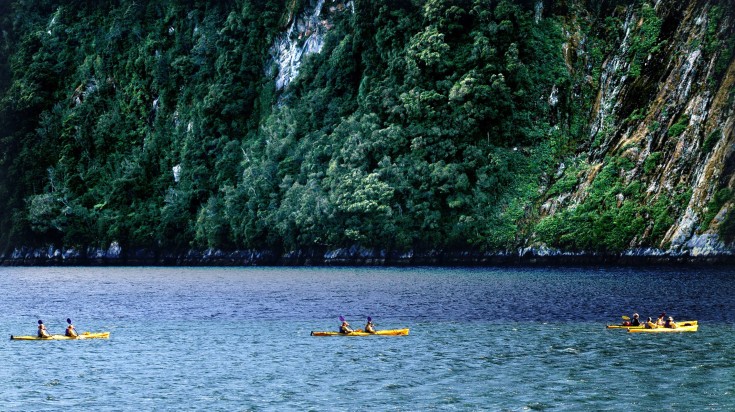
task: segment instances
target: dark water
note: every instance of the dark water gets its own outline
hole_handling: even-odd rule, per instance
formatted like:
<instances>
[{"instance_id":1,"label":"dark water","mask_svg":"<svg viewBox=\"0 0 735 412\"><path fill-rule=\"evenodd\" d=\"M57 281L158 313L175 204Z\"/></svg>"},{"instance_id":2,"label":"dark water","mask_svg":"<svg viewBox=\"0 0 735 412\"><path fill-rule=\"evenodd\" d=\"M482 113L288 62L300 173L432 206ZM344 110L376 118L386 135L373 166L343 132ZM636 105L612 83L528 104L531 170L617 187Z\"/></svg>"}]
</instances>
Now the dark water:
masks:
<instances>
[{"instance_id":1,"label":"dark water","mask_svg":"<svg viewBox=\"0 0 735 412\"><path fill-rule=\"evenodd\" d=\"M735 299L735 278L731 269L651 269L537 268L531 269L361 268L0 268L0 327L7 335L34 334L36 319L43 318L51 331L59 334L70 316L80 330L112 331L111 340L23 342L0 339L0 410L50 410L62 407L95 410L351 410L735 410ZM603 328L636 311L646 318L664 311L678 319L698 319L701 327L697 333L647 335ZM380 329L411 327L409 337L310 337L310 330L335 330L342 314L357 328L371 315Z\"/></svg>"}]
</instances>

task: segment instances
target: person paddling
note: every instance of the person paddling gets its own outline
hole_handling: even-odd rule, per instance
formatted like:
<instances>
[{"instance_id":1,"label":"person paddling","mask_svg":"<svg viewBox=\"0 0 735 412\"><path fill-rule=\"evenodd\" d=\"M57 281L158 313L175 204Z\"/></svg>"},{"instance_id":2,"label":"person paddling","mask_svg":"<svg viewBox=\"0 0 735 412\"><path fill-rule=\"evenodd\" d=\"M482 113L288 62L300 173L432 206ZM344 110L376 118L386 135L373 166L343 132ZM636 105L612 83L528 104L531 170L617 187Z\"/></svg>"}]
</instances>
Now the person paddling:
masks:
<instances>
[{"instance_id":1,"label":"person paddling","mask_svg":"<svg viewBox=\"0 0 735 412\"><path fill-rule=\"evenodd\" d=\"M672 317L668 317L664 325L664 327L669 328L676 328L677 326Z\"/></svg>"},{"instance_id":2,"label":"person paddling","mask_svg":"<svg viewBox=\"0 0 735 412\"><path fill-rule=\"evenodd\" d=\"M657 324L653 322L651 317L648 317L645 327L648 329L653 329L658 327L658 325Z\"/></svg>"},{"instance_id":3,"label":"person paddling","mask_svg":"<svg viewBox=\"0 0 735 412\"><path fill-rule=\"evenodd\" d=\"M353 332L353 330L343 316L338 317L342 323L340 327L340 333L347 334Z\"/></svg>"},{"instance_id":4,"label":"person paddling","mask_svg":"<svg viewBox=\"0 0 735 412\"><path fill-rule=\"evenodd\" d=\"M38 337L41 338L50 338L51 336L48 332L42 320L38 319Z\"/></svg>"},{"instance_id":5,"label":"person paddling","mask_svg":"<svg viewBox=\"0 0 735 412\"><path fill-rule=\"evenodd\" d=\"M65 332L65 336L74 338L78 337L78 334L69 317L67 320L68 325Z\"/></svg>"},{"instance_id":6,"label":"person paddling","mask_svg":"<svg viewBox=\"0 0 735 412\"><path fill-rule=\"evenodd\" d=\"M365 327L365 332L370 333L375 333L375 330L374 325L370 316L368 316L367 321L367 323Z\"/></svg>"},{"instance_id":7,"label":"person paddling","mask_svg":"<svg viewBox=\"0 0 735 412\"><path fill-rule=\"evenodd\" d=\"M633 318L630 323L631 326L640 326L639 314L638 313L634 313L633 316Z\"/></svg>"}]
</instances>

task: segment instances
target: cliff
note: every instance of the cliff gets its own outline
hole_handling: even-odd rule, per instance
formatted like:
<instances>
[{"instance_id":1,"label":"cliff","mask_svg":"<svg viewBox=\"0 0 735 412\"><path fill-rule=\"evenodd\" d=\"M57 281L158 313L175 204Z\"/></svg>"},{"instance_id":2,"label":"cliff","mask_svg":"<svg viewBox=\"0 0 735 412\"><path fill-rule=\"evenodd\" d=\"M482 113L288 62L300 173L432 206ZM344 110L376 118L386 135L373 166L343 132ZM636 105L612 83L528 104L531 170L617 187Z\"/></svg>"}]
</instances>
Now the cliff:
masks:
<instances>
[{"instance_id":1,"label":"cliff","mask_svg":"<svg viewBox=\"0 0 735 412\"><path fill-rule=\"evenodd\" d=\"M0 164L0 257L4 264L346 264L455 264L608 262L613 263L730 262L735 253L735 131L735 6L715 0L602 1L343 1L325 0L249 2L172 1L103 3L17 0L0 4L0 136L5 148Z\"/></svg>"},{"instance_id":2,"label":"cliff","mask_svg":"<svg viewBox=\"0 0 735 412\"><path fill-rule=\"evenodd\" d=\"M621 41L615 43L601 65L598 90L592 106L588 146L558 178L572 180L571 190L550 196L542 206L542 216L549 220L579 219L578 209L593 209L601 214L599 219L591 218L591 225L601 224L598 241L618 234L627 255L731 255L733 250L733 126L735 63L733 59L733 19L715 2L657 2L651 5L619 7L614 11L622 23ZM567 53L585 56L583 33L570 31L568 44L573 45ZM600 233L623 226L622 233ZM631 205L637 213L628 213L625 209ZM570 242L580 244L587 240L578 238ZM583 230L570 229L584 238Z\"/></svg>"}]
</instances>

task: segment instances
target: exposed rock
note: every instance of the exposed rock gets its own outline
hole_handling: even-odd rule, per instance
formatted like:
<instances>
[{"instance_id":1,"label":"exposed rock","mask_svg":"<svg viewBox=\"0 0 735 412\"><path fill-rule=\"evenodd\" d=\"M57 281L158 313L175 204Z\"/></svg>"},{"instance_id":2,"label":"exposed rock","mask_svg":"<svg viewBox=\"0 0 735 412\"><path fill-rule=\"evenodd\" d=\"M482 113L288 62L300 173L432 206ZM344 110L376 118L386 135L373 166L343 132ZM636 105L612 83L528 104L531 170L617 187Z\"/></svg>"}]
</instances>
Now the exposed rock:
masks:
<instances>
[{"instance_id":1,"label":"exposed rock","mask_svg":"<svg viewBox=\"0 0 735 412\"><path fill-rule=\"evenodd\" d=\"M555 107L558 103L559 99L558 98L558 86L554 85L551 91L551 93L548 99L548 102L551 107Z\"/></svg>"},{"instance_id":2,"label":"exposed rock","mask_svg":"<svg viewBox=\"0 0 735 412\"><path fill-rule=\"evenodd\" d=\"M716 234L708 234L698 235L694 234L687 242L686 247L690 252L690 256L711 256L732 255L733 251L727 248L720 240Z\"/></svg>"},{"instance_id":3,"label":"exposed rock","mask_svg":"<svg viewBox=\"0 0 735 412\"><path fill-rule=\"evenodd\" d=\"M544 8L543 1L537 1L534 6L534 21L537 25L541 21L543 14L543 10Z\"/></svg>"},{"instance_id":4,"label":"exposed rock","mask_svg":"<svg viewBox=\"0 0 735 412\"><path fill-rule=\"evenodd\" d=\"M327 29L323 23L321 15L324 0L312 0L307 3L302 13L293 19L286 33L282 34L276 41L271 52L273 59L277 66L276 89L281 91L298 75L301 62L306 55L320 52L323 45L323 35Z\"/></svg>"},{"instance_id":5,"label":"exposed rock","mask_svg":"<svg viewBox=\"0 0 735 412\"><path fill-rule=\"evenodd\" d=\"M172 167L172 169L173 177L175 182L178 183L179 183L181 175L182 168L180 164L178 164Z\"/></svg>"},{"instance_id":6,"label":"exposed rock","mask_svg":"<svg viewBox=\"0 0 735 412\"><path fill-rule=\"evenodd\" d=\"M611 264L634 265L684 263L735 264L735 255L720 243L715 234L696 237L684 250L677 252L667 252L654 248L642 248L630 249L621 254L609 254L563 251L543 245L536 245L519 249L515 252L503 252L447 251L439 250L395 252L368 249L358 246L327 251L309 250L292 251L279 255L269 251L244 250L226 251L216 249L190 250L183 252L158 252L140 249L124 253L117 244L107 249L89 249L86 256L71 248L62 253L53 247L41 249L22 248L14 250L10 256L0 255L0 265L8 266L55 265L114 265L118 266L159 265L210 266L295 265L332 265L336 266L375 265L413 266L430 265L461 265L465 266L490 265L561 265ZM48 250L54 250L53 256L49 256Z\"/></svg>"},{"instance_id":7,"label":"exposed rock","mask_svg":"<svg viewBox=\"0 0 735 412\"><path fill-rule=\"evenodd\" d=\"M731 57L725 73L717 75L715 65L719 53L729 53L725 50L705 51L707 42L712 42L712 33L716 31L721 38L732 35L730 15L721 17L717 31L712 28L712 5L707 2L656 1L654 8L663 25L659 40L660 51L648 54L638 75L628 78L631 67L631 49L645 21L637 15L638 5L627 6L623 26L623 38L616 50L603 61L597 97L590 126L590 140L592 146L586 156L591 166L570 194L570 201L563 206L552 197L540 204L539 213L542 217L566 210L571 211L584 201L599 172L610 158L623 157L630 159L636 167L621 172L624 184L643 183L647 206L664 199L669 203L668 214L674 221L656 245L667 250L663 252L650 248L652 231L650 226L633 240L625 256L658 256L663 253L671 257L687 255L709 256L729 250L714 234L725 214L721 212L710 224L710 228L699 228L702 218L715 193L724 187L735 189L735 178L723 183L723 175L732 174L727 165L735 146L735 107L732 103L732 91L735 86L735 62ZM709 142L706 153L702 149L704 139L716 131L721 131L721 139ZM618 193L615 198L619 208L627 198L623 193Z\"/></svg>"}]
</instances>

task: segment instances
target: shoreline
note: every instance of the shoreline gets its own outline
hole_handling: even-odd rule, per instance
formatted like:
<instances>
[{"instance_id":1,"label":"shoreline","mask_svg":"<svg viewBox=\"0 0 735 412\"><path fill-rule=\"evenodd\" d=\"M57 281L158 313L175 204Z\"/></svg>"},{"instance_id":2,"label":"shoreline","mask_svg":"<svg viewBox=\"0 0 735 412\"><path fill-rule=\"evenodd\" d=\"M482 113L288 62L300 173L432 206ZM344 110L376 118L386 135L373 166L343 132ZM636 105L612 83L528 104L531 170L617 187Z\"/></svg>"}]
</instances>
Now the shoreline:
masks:
<instances>
[{"instance_id":1,"label":"shoreline","mask_svg":"<svg viewBox=\"0 0 735 412\"><path fill-rule=\"evenodd\" d=\"M238 250L229 252L217 250L174 252L157 252L142 249L126 255L117 250L112 253L99 250L89 250L84 254L75 249L70 249L63 253L58 250L25 248L0 255L0 266L224 266L372 266L378 267L441 266L491 267L496 266L686 266L691 265L724 266L735 265L735 255L728 252L694 255L687 253L642 252L610 253L577 253L542 250L523 250L516 253L498 253L463 251L437 251L394 253L354 248L325 251L307 250L282 253L271 251Z\"/></svg>"}]
</instances>

